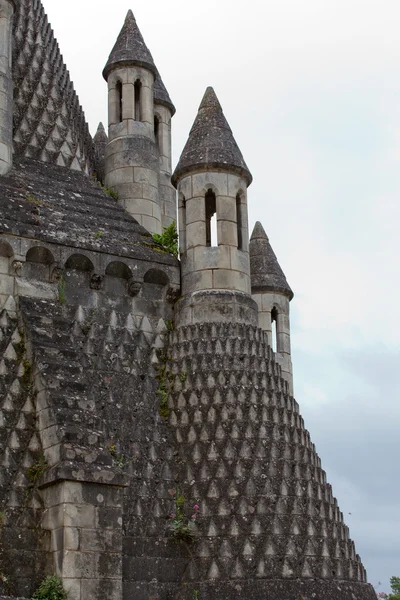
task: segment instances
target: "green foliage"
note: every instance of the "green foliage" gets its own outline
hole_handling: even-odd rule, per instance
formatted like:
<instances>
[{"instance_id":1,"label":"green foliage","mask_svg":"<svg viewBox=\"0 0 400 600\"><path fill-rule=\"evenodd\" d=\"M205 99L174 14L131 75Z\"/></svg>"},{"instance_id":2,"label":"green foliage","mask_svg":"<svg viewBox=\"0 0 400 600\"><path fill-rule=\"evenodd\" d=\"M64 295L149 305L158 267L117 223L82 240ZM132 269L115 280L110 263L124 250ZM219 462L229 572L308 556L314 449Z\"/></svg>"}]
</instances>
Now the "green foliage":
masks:
<instances>
[{"instance_id":1,"label":"green foliage","mask_svg":"<svg viewBox=\"0 0 400 600\"><path fill-rule=\"evenodd\" d=\"M165 228L162 234L153 234L152 237L154 241L163 250L171 254L177 259L179 251L178 244L178 234L175 220L172 224Z\"/></svg>"},{"instance_id":2,"label":"green foliage","mask_svg":"<svg viewBox=\"0 0 400 600\"><path fill-rule=\"evenodd\" d=\"M119 197L117 192L111 188L104 186L103 189L105 193L115 200L118 200Z\"/></svg>"},{"instance_id":3,"label":"green foliage","mask_svg":"<svg viewBox=\"0 0 400 600\"><path fill-rule=\"evenodd\" d=\"M183 371L179 376L181 383L184 383L186 381L187 375L186 371Z\"/></svg>"},{"instance_id":4,"label":"green foliage","mask_svg":"<svg viewBox=\"0 0 400 600\"><path fill-rule=\"evenodd\" d=\"M390 584L392 589L392 592L388 597L389 600L400 600L400 577L393 576L390 580Z\"/></svg>"},{"instance_id":5,"label":"green foliage","mask_svg":"<svg viewBox=\"0 0 400 600\"><path fill-rule=\"evenodd\" d=\"M172 320L166 320L165 323L167 330L170 332L174 330L174 324Z\"/></svg>"},{"instance_id":6,"label":"green foliage","mask_svg":"<svg viewBox=\"0 0 400 600\"><path fill-rule=\"evenodd\" d=\"M52 576L48 576L41 584L38 589L33 596L32 600L67 600L67 596L63 586L62 580L58 576L54 575Z\"/></svg>"},{"instance_id":7,"label":"green foliage","mask_svg":"<svg viewBox=\"0 0 400 600\"><path fill-rule=\"evenodd\" d=\"M20 364L24 355L26 347L25 346L25 342L24 333L22 329L19 329L20 340L18 343L14 344L14 347L17 357L18 364Z\"/></svg>"},{"instance_id":8,"label":"green foliage","mask_svg":"<svg viewBox=\"0 0 400 600\"><path fill-rule=\"evenodd\" d=\"M43 454L41 454L37 461L32 465L26 469L26 473L33 486L35 484L45 472L47 470L48 466L47 460Z\"/></svg>"},{"instance_id":9,"label":"green foliage","mask_svg":"<svg viewBox=\"0 0 400 600\"><path fill-rule=\"evenodd\" d=\"M103 237L104 233L105 232L98 230L100 231L97 231L94 235L94 237L97 241L97 239L101 239Z\"/></svg>"},{"instance_id":10,"label":"green foliage","mask_svg":"<svg viewBox=\"0 0 400 600\"><path fill-rule=\"evenodd\" d=\"M25 198L28 203L34 204L38 206L42 206L43 205L43 201L31 194L27 194L26 198Z\"/></svg>"},{"instance_id":11,"label":"green foliage","mask_svg":"<svg viewBox=\"0 0 400 600\"><path fill-rule=\"evenodd\" d=\"M176 541L182 541L186 543L192 543L197 539L194 530L195 522L198 515L199 507L197 504L193 507L194 514L189 518L185 517L184 511L185 499L178 488L176 492L175 503L175 513L170 515L170 519L172 520L169 530L170 537L171 537Z\"/></svg>"},{"instance_id":12,"label":"green foliage","mask_svg":"<svg viewBox=\"0 0 400 600\"><path fill-rule=\"evenodd\" d=\"M194 590L193 593L193 600L199 600L199 590Z\"/></svg>"},{"instance_id":13,"label":"green foliage","mask_svg":"<svg viewBox=\"0 0 400 600\"><path fill-rule=\"evenodd\" d=\"M108 446L108 450L113 459L115 465L121 469L129 465L133 462L133 458L129 458L127 459L123 454L119 454L115 445L116 444L112 444Z\"/></svg>"},{"instance_id":14,"label":"green foliage","mask_svg":"<svg viewBox=\"0 0 400 600\"><path fill-rule=\"evenodd\" d=\"M66 288L66 282L63 276L61 274L61 276L58 283L58 299L60 304L64 304L66 300L66 296L65 292Z\"/></svg>"},{"instance_id":15,"label":"green foliage","mask_svg":"<svg viewBox=\"0 0 400 600\"><path fill-rule=\"evenodd\" d=\"M29 387L30 383L31 383L32 369L33 369L32 365L29 360L25 359L23 361L23 365L24 371L22 377L22 382L25 387Z\"/></svg>"}]
</instances>

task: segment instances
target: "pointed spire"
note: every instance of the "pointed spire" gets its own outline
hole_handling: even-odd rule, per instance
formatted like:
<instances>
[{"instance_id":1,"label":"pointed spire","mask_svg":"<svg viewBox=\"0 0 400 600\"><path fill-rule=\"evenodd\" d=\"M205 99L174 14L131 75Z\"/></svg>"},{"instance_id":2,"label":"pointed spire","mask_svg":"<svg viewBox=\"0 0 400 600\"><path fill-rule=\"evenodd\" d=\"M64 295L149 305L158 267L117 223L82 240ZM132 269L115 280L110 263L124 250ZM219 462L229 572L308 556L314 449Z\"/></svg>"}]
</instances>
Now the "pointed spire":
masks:
<instances>
[{"instance_id":1,"label":"pointed spire","mask_svg":"<svg viewBox=\"0 0 400 600\"><path fill-rule=\"evenodd\" d=\"M130 9L127 14L126 19L105 67L103 71L103 77L107 80L109 74L111 70L119 67L132 65L141 66L150 70L156 75L157 71L152 56L145 43L142 35L139 29L132 11Z\"/></svg>"},{"instance_id":2,"label":"pointed spire","mask_svg":"<svg viewBox=\"0 0 400 600\"><path fill-rule=\"evenodd\" d=\"M251 285L253 291L271 291L280 293L286 295L291 300L294 295L279 264L276 256L270 244L269 239L261 223L256 222L250 241L249 249L250 255Z\"/></svg>"},{"instance_id":3,"label":"pointed spire","mask_svg":"<svg viewBox=\"0 0 400 600\"><path fill-rule=\"evenodd\" d=\"M248 186L252 181L252 176L245 162L226 119L221 106L213 88L208 87L201 102L197 116L190 132L189 137L178 164L172 177L172 183L176 187L179 179L185 174L194 170L204 170L221 169L238 174L246 179Z\"/></svg>"},{"instance_id":4,"label":"pointed spire","mask_svg":"<svg viewBox=\"0 0 400 600\"><path fill-rule=\"evenodd\" d=\"M103 184L105 180L105 153L106 147L108 143L108 137L105 131L104 125L100 122L96 133L93 139L94 147L94 169L97 175L97 177Z\"/></svg>"},{"instance_id":5,"label":"pointed spire","mask_svg":"<svg viewBox=\"0 0 400 600\"><path fill-rule=\"evenodd\" d=\"M154 85L154 103L166 106L171 111L173 117L176 111L175 107L172 102L168 92L158 71L157 74Z\"/></svg>"}]
</instances>

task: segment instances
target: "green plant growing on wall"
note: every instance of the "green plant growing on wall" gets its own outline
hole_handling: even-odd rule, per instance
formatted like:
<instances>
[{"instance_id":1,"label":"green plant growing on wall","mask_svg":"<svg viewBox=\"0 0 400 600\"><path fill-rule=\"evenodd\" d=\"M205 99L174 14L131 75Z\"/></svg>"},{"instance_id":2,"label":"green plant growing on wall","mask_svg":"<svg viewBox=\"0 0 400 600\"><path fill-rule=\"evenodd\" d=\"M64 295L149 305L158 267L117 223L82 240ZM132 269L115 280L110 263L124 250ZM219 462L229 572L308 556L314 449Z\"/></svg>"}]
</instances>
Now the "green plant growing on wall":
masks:
<instances>
[{"instance_id":1,"label":"green plant growing on wall","mask_svg":"<svg viewBox=\"0 0 400 600\"><path fill-rule=\"evenodd\" d=\"M58 283L58 299L60 304L64 304L66 300L66 282L63 276L61 274L61 276Z\"/></svg>"},{"instance_id":2,"label":"green plant growing on wall","mask_svg":"<svg viewBox=\"0 0 400 600\"><path fill-rule=\"evenodd\" d=\"M199 590L194 590L193 595L193 600L199 600Z\"/></svg>"},{"instance_id":3,"label":"green plant growing on wall","mask_svg":"<svg viewBox=\"0 0 400 600\"><path fill-rule=\"evenodd\" d=\"M165 228L162 234L153 234L152 237L154 241L162 250L171 254L176 258L178 258L179 249L178 244L178 234L175 220L172 224Z\"/></svg>"},{"instance_id":4,"label":"green plant growing on wall","mask_svg":"<svg viewBox=\"0 0 400 600\"><path fill-rule=\"evenodd\" d=\"M67 596L65 591L63 585L61 578L55 575L46 577L34 594L32 600L67 600Z\"/></svg>"},{"instance_id":5,"label":"green plant growing on wall","mask_svg":"<svg viewBox=\"0 0 400 600\"><path fill-rule=\"evenodd\" d=\"M104 233L105 232L98 230L100 231L97 231L94 235L94 237L97 241L97 239L101 239L103 237Z\"/></svg>"},{"instance_id":6,"label":"green plant growing on wall","mask_svg":"<svg viewBox=\"0 0 400 600\"><path fill-rule=\"evenodd\" d=\"M32 465L26 469L26 474L30 481L33 487L40 478L44 474L48 467L48 463L44 455L42 453L36 462Z\"/></svg>"},{"instance_id":7,"label":"green plant growing on wall","mask_svg":"<svg viewBox=\"0 0 400 600\"><path fill-rule=\"evenodd\" d=\"M196 536L194 530L195 523L199 513L199 507L196 503L193 508L193 513L191 517L187 518L184 513L185 499L178 488L176 492L175 503L175 513L170 514L171 523L169 529L169 535L176 541L182 541L188 543L192 543L196 540Z\"/></svg>"},{"instance_id":8,"label":"green plant growing on wall","mask_svg":"<svg viewBox=\"0 0 400 600\"><path fill-rule=\"evenodd\" d=\"M118 200L119 198L118 193L110 187L104 186L103 189L103 191L115 200Z\"/></svg>"},{"instance_id":9,"label":"green plant growing on wall","mask_svg":"<svg viewBox=\"0 0 400 600\"><path fill-rule=\"evenodd\" d=\"M27 194L26 198L25 198L28 203L34 204L38 206L42 206L43 205L43 201L31 194Z\"/></svg>"}]
</instances>

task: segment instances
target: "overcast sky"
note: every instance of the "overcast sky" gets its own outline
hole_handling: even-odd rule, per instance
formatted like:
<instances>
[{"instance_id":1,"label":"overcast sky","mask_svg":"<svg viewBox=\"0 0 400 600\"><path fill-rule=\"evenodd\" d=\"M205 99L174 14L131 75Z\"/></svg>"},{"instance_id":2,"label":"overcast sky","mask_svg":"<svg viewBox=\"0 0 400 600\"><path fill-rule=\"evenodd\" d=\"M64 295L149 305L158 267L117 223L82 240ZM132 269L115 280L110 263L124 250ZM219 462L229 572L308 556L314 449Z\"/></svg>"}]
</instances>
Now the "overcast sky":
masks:
<instances>
[{"instance_id":1,"label":"overcast sky","mask_svg":"<svg viewBox=\"0 0 400 600\"><path fill-rule=\"evenodd\" d=\"M130 7L178 111L173 120L173 152L176 165L206 86L213 85L255 181L249 191L250 223L261 220L295 294L292 306L292 331L295 395L369 575L370 582L387 592L389 576L400 575L399 475L400 377L399 259L398 240L400 217L400 4L398 0L207 0L200 2L154 0L133 4L128 0L70 0L67 4L43 0L88 120L93 135L100 120L107 124L106 85L100 74Z\"/></svg>"}]
</instances>

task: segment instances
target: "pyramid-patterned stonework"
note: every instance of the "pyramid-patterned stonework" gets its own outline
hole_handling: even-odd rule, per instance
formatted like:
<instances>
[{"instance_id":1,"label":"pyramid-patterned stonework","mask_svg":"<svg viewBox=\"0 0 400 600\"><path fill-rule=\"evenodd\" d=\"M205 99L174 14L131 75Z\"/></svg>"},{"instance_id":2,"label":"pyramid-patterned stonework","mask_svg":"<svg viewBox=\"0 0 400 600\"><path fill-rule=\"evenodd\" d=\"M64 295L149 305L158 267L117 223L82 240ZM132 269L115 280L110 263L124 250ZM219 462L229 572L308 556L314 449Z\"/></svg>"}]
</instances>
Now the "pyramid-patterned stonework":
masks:
<instances>
[{"instance_id":1,"label":"pyramid-patterned stonework","mask_svg":"<svg viewBox=\"0 0 400 600\"><path fill-rule=\"evenodd\" d=\"M85 117L45 12L40 0L22 0L17 3L14 21L13 44L14 120L14 152L17 157L37 158L43 162L50 163L89 173L95 171L93 144Z\"/></svg>"},{"instance_id":2,"label":"pyramid-patterned stonework","mask_svg":"<svg viewBox=\"0 0 400 600\"><path fill-rule=\"evenodd\" d=\"M169 398L169 423L174 431L182 467L180 481L189 505L199 503L201 516L196 522L198 540L190 550L192 559L184 577L207 598L217 597L216 588L228 598L242 597L238 592L226 593L236 583L252 590L248 597L280 600L303 582L304 597L318 600L372 598L372 588L365 585L366 574L337 503L300 414L297 402L288 395L286 382L282 379L280 366L275 362L265 334L257 328L242 325L206 324L182 328L171 335L168 351L170 372L176 375Z\"/></svg>"}]
</instances>

